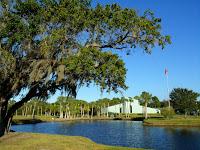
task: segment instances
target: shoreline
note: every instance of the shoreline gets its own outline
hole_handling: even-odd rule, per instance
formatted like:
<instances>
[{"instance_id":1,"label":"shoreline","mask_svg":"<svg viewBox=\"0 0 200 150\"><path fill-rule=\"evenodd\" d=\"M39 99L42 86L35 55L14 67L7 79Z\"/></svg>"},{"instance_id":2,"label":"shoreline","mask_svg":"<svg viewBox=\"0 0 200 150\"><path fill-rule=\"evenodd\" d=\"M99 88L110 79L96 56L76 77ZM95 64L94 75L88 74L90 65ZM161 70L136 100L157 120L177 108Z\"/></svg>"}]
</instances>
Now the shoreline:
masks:
<instances>
[{"instance_id":1,"label":"shoreline","mask_svg":"<svg viewBox=\"0 0 200 150\"><path fill-rule=\"evenodd\" d=\"M143 125L146 126L165 127L200 127L200 119L199 117L195 118L193 117L189 117L187 118L179 118L163 119L148 119L143 121Z\"/></svg>"},{"instance_id":2,"label":"shoreline","mask_svg":"<svg viewBox=\"0 0 200 150\"><path fill-rule=\"evenodd\" d=\"M33 124L45 122L60 122L71 121L75 121L88 120L92 120L90 121L95 120L116 120L112 118L74 118L66 119L62 118L64 119L60 118L47 118L49 119L39 118L41 117L33 119L28 117L24 117L24 118L17 119L13 119L12 124L12 125L16 125L29 124Z\"/></svg>"},{"instance_id":3,"label":"shoreline","mask_svg":"<svg viewBox=\"0 0 200 150\"><path fill-rule=\"evenodd\" d=\"M200 124L194 125L196 124L150 124L145 122L145 123L142 124L145 126L158 127L189 127L187 128L194 127L199 127L200 129Z\"/></svg>"},{"instance_id":4,"label":"shoreline","mask_svg":"<svg viewBox=\"0 0 200 150\"><path fill-rule=\"evenodd\" d=\"M42 116L38 116L34 119L33 120L30 116L28 117L21 116L17 117L14 117L13 122L12 120L12 125L32 124L33 124L45 122L57 122L76 121L98 121L108 120L106 121L113 120L132 121L143 121L143 125L145 126L170 127L200 127L200 117L191 117L185 118L181 117L177 117L169 119L167 119L159 117L154 117L147 119L142 118L144 117L126 118L112 118L102 117L84 118L72 118L68 119L62 118L64 119L51 117Z\"/></svg>"},{"instance_id":5,"label":"shoreline","mask_svg":"<svg viewBox=\"0 0 200 150\"><path fill-rule=\"evenodd\" d=\"M144 119L144 117L140 117L126 118L118 118L120 117L114 118L101 117L85 118L67 118L69 119L62 118L58 118L42 116L43 117L39 116L35 117L34 119L29 116L28 117L22 116L17 116L19 117L14 117L12 121L12 125L16 125L29 124L33 124L45 122L59 122L72 121L76 121L87 120L91 121L106 120L119 120L136 121L143 121Z\"/></svg>"}]
</instances>

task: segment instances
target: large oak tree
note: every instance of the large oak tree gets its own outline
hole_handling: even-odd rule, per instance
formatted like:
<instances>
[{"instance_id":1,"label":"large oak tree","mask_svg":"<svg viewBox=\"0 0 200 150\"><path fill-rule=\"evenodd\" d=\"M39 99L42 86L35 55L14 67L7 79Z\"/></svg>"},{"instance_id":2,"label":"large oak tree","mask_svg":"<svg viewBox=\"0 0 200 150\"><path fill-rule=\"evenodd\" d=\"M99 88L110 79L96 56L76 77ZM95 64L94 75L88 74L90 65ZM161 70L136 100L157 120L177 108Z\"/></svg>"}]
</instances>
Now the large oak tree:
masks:
<instances>
[{"instance_id":1,"label":"large oak tree","mask_svg":"<svg viewBox=\"0 0 200 150\"><path fill-rule=\"evenodd\" d=\"M103 6L99 5L92 7L90 0L1 0L0 3L0 137L7 131L14 112L26 102L33 98L46 98L50 95L54 94L57 90L62 90L66 92L71 96L76 96L77 89L84 85L88 85L93 83L101 87L101 90L112 91L118 92L127 88L125 84L125 79L126 71L123 60L120 59L117 54L112 53L115 50L126 50L128 53L132 48L141 47L147 53L151 53L151 49L157 45L163 48L170 40L169 36L163 36L161 33L161 19L155 17L151 11L146 11L143 15L139 16L135 10L126 8L122 8L116 4ZM13 97L18 95L24 89L27 91L22 98L8 109L8 101Z\"/></svg>"}]
</instances>

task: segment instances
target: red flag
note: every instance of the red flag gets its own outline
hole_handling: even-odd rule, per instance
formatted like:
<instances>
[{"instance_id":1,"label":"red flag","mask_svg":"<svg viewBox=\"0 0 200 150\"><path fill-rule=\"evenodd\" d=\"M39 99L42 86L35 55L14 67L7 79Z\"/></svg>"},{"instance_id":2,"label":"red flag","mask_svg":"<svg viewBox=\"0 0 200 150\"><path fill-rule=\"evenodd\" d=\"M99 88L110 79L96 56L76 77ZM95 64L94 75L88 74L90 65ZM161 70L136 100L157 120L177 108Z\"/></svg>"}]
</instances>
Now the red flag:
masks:
<instances>
[{"instance_id":1,"label":"red flag","mask_svg":"<svg viewBox=\"0 0 200 150\"><path fill-rule=\"evenodd\" d=\"M165 75L168 75L168 71L165 67Z\"/></svg>"}]
</instances>

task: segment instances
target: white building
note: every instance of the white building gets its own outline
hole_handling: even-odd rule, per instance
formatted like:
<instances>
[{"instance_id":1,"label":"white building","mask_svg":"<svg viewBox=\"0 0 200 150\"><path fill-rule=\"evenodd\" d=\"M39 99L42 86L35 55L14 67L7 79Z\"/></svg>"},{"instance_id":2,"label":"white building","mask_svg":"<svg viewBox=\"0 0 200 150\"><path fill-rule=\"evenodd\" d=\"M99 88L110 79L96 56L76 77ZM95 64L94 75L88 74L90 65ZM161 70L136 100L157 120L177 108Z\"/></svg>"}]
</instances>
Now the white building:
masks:
<instances>
[{"instance_id":1,"label":"white building","mask_svg":"<svg viewBox=\"0 0 200 150\"><path fill-rule=\"evenodd\" d=\"M103 107L101 112L104 113L128 113L143 114L145 110L144 106L142 106L140 105L138 100L134 99L133 98L133 102L126 101L122 103L115 105L104 108ZM153 108L147 107L147 113L150 114L155 114L160 113L160 110L156 108Z\"/></svg>"}]
</instances>

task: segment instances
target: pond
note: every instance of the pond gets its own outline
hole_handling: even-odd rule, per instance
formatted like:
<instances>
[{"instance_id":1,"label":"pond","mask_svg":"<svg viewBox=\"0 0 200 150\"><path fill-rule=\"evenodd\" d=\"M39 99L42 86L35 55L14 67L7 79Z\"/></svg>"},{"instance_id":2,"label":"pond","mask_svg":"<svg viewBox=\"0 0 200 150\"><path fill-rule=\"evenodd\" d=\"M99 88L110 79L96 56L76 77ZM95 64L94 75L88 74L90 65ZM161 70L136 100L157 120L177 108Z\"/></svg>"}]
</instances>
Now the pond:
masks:
<instances>
[{"instance_id":1,"label":"pond","mask_svg":"<svg viewBox=\"0 0 200 150\"><path fill-rule=\"evenodd\" d=\"M95 142L108 145L123 146L129 147L144 148L160 150L170 150L174 149L179 150L200 150L200 128L193 128L171 127L157 127L143 126L142 122L136 121L135 122L131 121L68 121L64 122L50 122L34 124L18 125L13 125L11 129L20 132L29 132L42 133L57 134L77 136L83 136L89 138Z\"/></svg>"}]
</instances>

